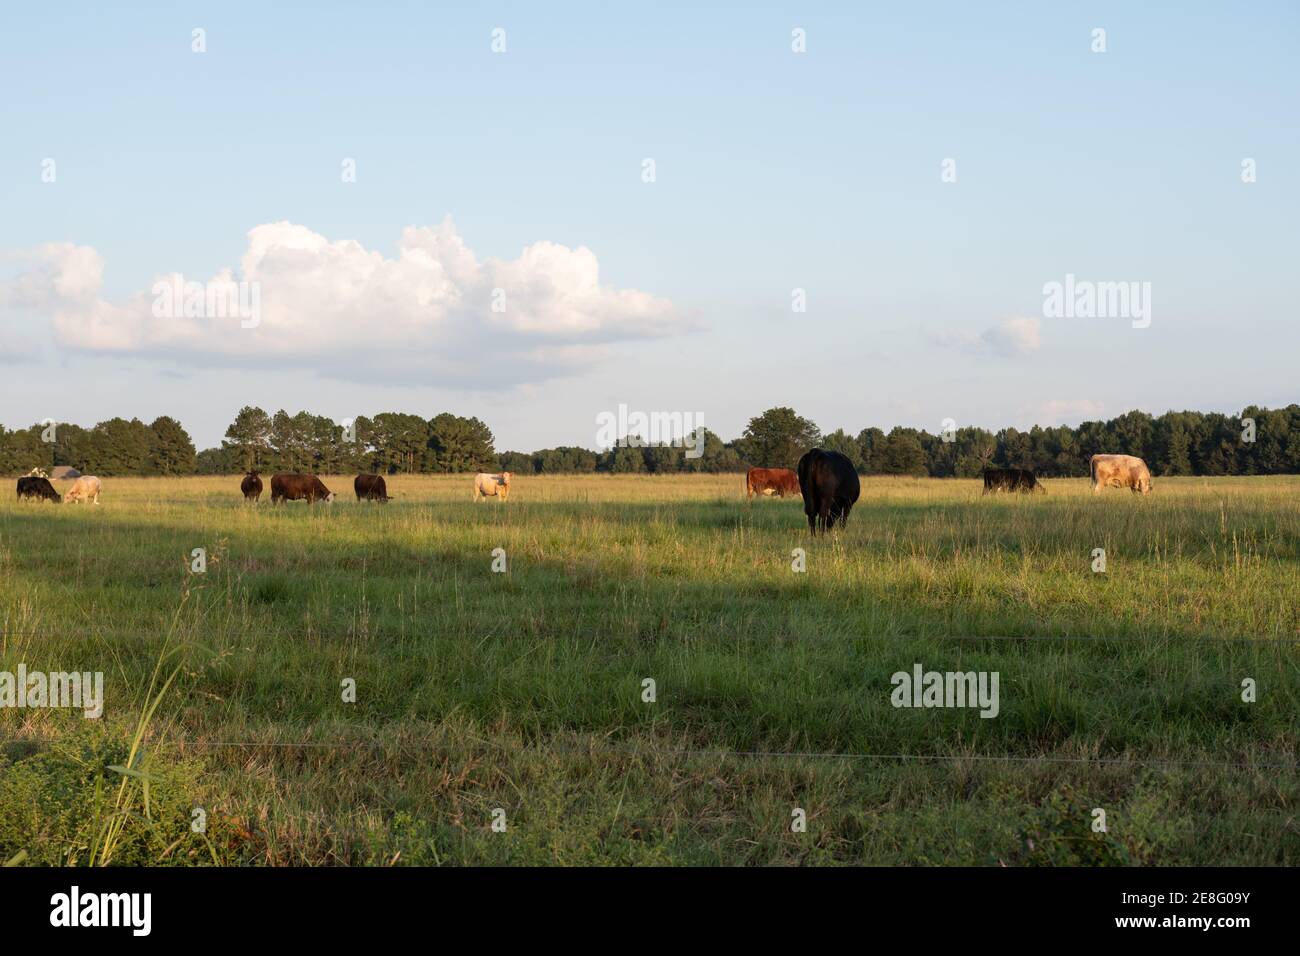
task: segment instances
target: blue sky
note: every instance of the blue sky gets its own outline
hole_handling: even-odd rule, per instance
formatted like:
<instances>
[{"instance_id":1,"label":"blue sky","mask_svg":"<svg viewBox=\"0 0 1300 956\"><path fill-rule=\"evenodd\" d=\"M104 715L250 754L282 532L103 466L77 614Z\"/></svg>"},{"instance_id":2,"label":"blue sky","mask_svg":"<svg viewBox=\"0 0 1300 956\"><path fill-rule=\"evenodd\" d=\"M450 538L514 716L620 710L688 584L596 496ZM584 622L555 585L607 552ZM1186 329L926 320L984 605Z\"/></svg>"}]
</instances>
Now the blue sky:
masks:
<instances>
[{"instance_id":1,"label":"blue sky","mask_svg":"<svg viewBox=\"0 0 1300 956\"><path fill-rule=\"evenodd\" d=\"M0 50L0 345L4 424L174 414L208 447L242 404L305 409L343 419L384 410L478 414L496 431L499 449L594 443L596 414L618 407L693 412L728 439L766 406L789 404L828 430L838 427L1042 424L1173 408L1231 411L1295 401L1300 335L1293 283L1300 216L1300 9L1293 4L730 4L268 5L231 3L29 6L7 12ZM303 230L264 230L263 293L275 303L253 334L205 327L179 338L131 312L157 277L175 272L203 282L228 267L238 280L252 229L283 222ZM481 267L444 299L402 298L431 273L397 268L384 281L339 278L380 259L397 261L404 227L436 229L445 221ZM1151 282L1152 323L1043 316L1043 285L1070 273L1087 280ZM567 317L581 263L554 248L591 250L603 291ZM509 288L507 318L484 312L481 292L499 281ZM320 301L293 298L317 287L337 304L312 325ZM792 289L806 289L807 312L791 312ZM791 52L793 28L806 30L807 53ZM1258 181L1241 182L1242 159L1256 160ZM206 30L206 53L191 52L193 29ZM356 159L356 182L341 182L343 159ZM940 181L944 159L956 160L957 182ZM1091 52L1096 27L1106 29L1106 52ZM496 27L505 29L506 53L491 52ZM56 181L41 182L44 159L56 160ZM655 160L655 182L642 182L643 159ZM617 290L644 295L635 308Z\"/></svg>"}]
</instances>

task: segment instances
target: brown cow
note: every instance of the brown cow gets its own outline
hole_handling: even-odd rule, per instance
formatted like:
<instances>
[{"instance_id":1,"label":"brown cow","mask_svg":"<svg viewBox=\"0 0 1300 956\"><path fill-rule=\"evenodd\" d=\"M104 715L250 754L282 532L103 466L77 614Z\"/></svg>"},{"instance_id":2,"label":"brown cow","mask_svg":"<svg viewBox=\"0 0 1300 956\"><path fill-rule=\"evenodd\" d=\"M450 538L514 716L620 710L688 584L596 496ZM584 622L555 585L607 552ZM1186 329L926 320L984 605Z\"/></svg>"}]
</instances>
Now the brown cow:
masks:
<instances>
[{"instance_id":1,"label":"brown cow","mask_svg":"<svg viewBox=\"0 0 1300 956\"><path fill-rule=\"evenodd\" d=\"M779 468L752 468L747 471L746 482L747 499L752 499L755 494L783 497L801 494L798 475L792 470Z\"/></svg>"},{"instance_id":2,"label":"brown cow","mask_svg":"<svg viewBox=\"0 0 1300 956\"><path fill-rule=\"evenodd\" d=\"M1142 459L1133 456L1113 454L1096 454L1090 458L1090 471L1093 493L1098 494L1103 487L1129 488L1133 493L1149 494L1152 488L1152 480L1148 467Z\"/></svg>"},{"instance_id":3,"label":"brown cow","mask_svg":"<svg viewBox=\"0 0 1300 956\"><path fill-rule=\"evenodd\" d=\"M392 499L387 495L384 477L372 474L360 474L354 480L354 489L358 501L365 500L374 500L384 503Z\"/></svg>"},{"instance_id":4,"label":"brown cow","mask_svg":"<svg viewBox=\"0 0 1300 956\"><path fill-rule=\"evenodd\" d=\"M250 501L257 503L263 490L263 485L259 473L255 470L250 470L245 476L241 482L241 491L246 501Z\"/></svg>"},{"instance_id":5,"label":"brown cow","mask_svg":"<svg viewBox=\"0 0 1300 956\"><path fill-rule=\"evenodd\" d=\"M291 500L306 500L310 505L319 499L331 503L335 497L316 475L290 474L277 474L271 478L271 500L273 504L278 504Z\"/></svg>"}]
</instances>

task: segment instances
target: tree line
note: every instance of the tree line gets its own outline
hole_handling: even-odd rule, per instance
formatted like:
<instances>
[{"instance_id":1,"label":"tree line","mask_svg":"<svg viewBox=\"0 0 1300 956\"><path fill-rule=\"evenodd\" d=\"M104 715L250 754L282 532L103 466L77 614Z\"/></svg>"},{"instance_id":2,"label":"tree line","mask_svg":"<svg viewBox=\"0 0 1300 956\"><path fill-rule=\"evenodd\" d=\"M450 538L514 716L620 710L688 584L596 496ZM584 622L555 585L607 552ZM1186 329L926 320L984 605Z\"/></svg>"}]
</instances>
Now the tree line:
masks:
<instances>
[{"instance_id":1,"label":"tree line","mask_svg":"<svg viewBox=\"0 0 1300 956\"><path fill-rule=\"evenodd\" d=\"M508 470L519 474L740 472L749 467L792 467L807 449L818 446L846 454L862 474L975 477L987 466L1029 468L1045 478L1086 476L1091 454L1124 453L1144 458L1154 475L1238 475L1300 473L1300 404L1273 410L1250 405L1237 416L1189 411L1153 415L1133 410L1110 420L1025 430L966 427L934 432L898 426L888 432L871 426L853 435L841 429L827 433L789 407L772 408L750 420L742 435L729 443L706 429L700 455L692 456L682 447L633 443L604 451L568 446L531 452L495 451L493 432L480 419L444 413L431 418L389 411L343 424L305 411L268 413L254 406L243 407L227 430L221 446L197 452L191 438L176 419L163 415L147 425L137 419L113 418L90 427L46 422L11 431L0 425L0 470L21 475L36 467L70 465L87 474L153 476L239 473L253 468L265 472L417 474Z\"/></svg>"}]
</instances>

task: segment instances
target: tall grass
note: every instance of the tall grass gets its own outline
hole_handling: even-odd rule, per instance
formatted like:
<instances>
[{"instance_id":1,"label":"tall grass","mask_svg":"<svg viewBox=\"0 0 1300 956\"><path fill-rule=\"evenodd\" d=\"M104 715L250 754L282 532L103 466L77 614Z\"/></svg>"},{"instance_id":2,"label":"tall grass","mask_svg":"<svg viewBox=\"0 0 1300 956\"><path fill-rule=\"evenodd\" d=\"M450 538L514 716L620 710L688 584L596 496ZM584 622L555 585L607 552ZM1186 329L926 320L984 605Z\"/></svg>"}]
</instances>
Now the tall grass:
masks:
<instances>
[{"instance_id":1,"label":"tall grass","mask_svg":"<svg viewBox=\"0 0 1300 956\"><path fill-rule=\"evenodd\" d=\"M113 864L134 827L155 827L141 844L161 862L1085 862L1027 851L1055 827L1070 846L1068 810L1080 801L1109 806L1115 841L1098 858L1142 863L1295 862L1300 692L1300 478L1162 479L1149 499L1111 491L1094 498L1083 480L1048 481L1048 495L981 497L976 482L868 479L845 532L810 539L799 501L743 500L743 476L549 476L519 479L509 502L473 503L466 477L392 477L390 504L244 506L237 479L107 479L100 508L0 504L0 668L105 669L109 702L102 729L123 741L86 859ZM995 721L967 711L893 709L889 675L919 662L927 668L999 670L1004 701ZM20 766L75 737L81 717L50 711L0 714ZM40 858L59 836L5 842L5 785L0 781L0 859L25 848ZM222 831L205 842L179 828L199 805ZM791 806L809 809L811 837L796 840L788 826ZM511 821L506 840L487 826L497 806ZM192 549L207 550L206 574L189 573ZM1092 549L1106 549L1107 573L1091 572ZM1261 689L1254 705L1240 700L1245 677ZM509 573L491 572L494 548L507 553ZM166 771L168 811L152 813ZM806 551L807 573L791 571L793 549ZM644 678L657 681L656 703L641 701ZM343 680L356 680L356 703L342 700ZM325 477L337 493L349 490L350 478Z\"/></svg>"}]
</instances>

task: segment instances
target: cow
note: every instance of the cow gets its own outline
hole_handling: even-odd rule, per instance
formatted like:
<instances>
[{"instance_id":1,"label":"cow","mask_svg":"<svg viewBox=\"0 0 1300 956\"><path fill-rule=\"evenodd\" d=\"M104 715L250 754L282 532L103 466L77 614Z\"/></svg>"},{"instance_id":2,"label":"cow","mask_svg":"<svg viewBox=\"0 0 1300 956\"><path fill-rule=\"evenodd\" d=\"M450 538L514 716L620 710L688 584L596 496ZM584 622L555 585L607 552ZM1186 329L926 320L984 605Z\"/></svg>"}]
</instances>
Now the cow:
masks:
<instances>
[{"instance_id":1,"label":"cow","mask_svg":"<svg viewBox=\"0 0 1300 956\"><path fill-rule=\"evenodd\" d=\"M776 468L752 468L747 471L746 482L747 500L751 500L755 494L783 497L800 494L799 476L792 470Z\"/></svg>"},{"instance_id":2,"label":"cow","mask_svg":"<svg viewBox=\"0 0 1300 956\"><path fill-rule=\"evenodd\" d=\"M240 489L245 500L257 503L263 490L263 485L259 473L255 470L251 470L242 478Z\"/></svg>"},{"instance_id":3,"label":"cow","mask_svg":"<svg viewBox=\"0 0 1300 956\"><path fill-rule=\"evenodd\" d=\"M1037 492L1046 493L1046 489L1037 479L1033 471L1028 469L1007 468L1009 469L986 468L983 473L984 487L983 494L987 495L991 491L1004 491Z\"/></svg>"},{"instance_id":4,"label":"cow","mask_svg":"<svg viewBox=\"0 0 1300 956\"><path fill-rule=\"evenodd\" d=\"M480 473L475 476L474 499L476 503L487 497L497 497L502 501L507 501L512 473L508 472L503 472L499 474L490 474Z\"/></svg>"},{"instance_id":5,"label":"cow","mask_svg":"<svg viewBox=\"0 0 1300 956\"><path fill-rule=\"evenodd\" d=\"M837 521L844 526L854 503L859 499L860 482L853 464L847 457L837 452L814 448L798 461L797 473L809 527L814 535L819 531L824 533L834 528Z\"/></svg>"},{"instance_id":6,"label":"cow","mask_svg":"<svg viewBox=\"0 0 1300 956\"><path fill-rule=\"evenodd\" d=\"M316 475L291 474L275 474L271 480L271 500L273 505L289 501L306 500L309 505L319 500L332 504L334 496Z\"/></svg>"},{"instance_id":7,"label":"cow","mask_svg":"<svg viewBox=\"0 0 1300 956\"><path fill-rule=\"evenodd\" d=\"M371 474L360 474L354 480L354 489L358 501L367 500L374 500L384 503L392 499L387 495L385 481L382 476Z\"/></svg>"},{"instance_id":8,"label":"cow","mask_svg":"<svg viewBox=\"0 0 1300 956\"><path fill-rule=\"evenodd\" d=\"M49 478L48 472L38 466L33 468L28 474L28 477Z\"/></svg>"},{"instance_id":9,"label":"cow","mask_svg":"<svg viewBox=\"0 0 1300 956\"><path fill-rule=\"evenodd\" d=\"M1148 467L1142 459L1133 456L1117 454L1096 454L1090 457L1090 472L1093 493L1098 495L1103 487L1113 487L1128 488L1134 493L1149 494L1152 488L1152 480Z\"/></svg>"},{"instance_id":10,"label":"cow","mask_svg":"<svg viewBox=\"0 0 1300 956\"><path fill-rule=\"evenodd\" d=\"M63 500L46 477L36 477L28 475L17 479L17 500L30 499L47 500L59 503Z\"/></svg>"},{"instance_id":11,"label":"cow","mask_svg":"<svg viewBox=\"0 0 1300 956\"><path fill-rule=\"evenodd\" d=\"M97 506L99 497L102 490L102 483L98 477L84 475L77 478L64 497L65 502L78 501L82 503L89 499Z\"/></svg>"}]
</instances>

